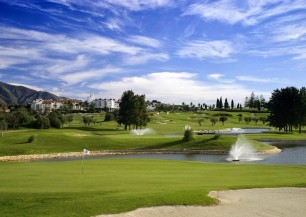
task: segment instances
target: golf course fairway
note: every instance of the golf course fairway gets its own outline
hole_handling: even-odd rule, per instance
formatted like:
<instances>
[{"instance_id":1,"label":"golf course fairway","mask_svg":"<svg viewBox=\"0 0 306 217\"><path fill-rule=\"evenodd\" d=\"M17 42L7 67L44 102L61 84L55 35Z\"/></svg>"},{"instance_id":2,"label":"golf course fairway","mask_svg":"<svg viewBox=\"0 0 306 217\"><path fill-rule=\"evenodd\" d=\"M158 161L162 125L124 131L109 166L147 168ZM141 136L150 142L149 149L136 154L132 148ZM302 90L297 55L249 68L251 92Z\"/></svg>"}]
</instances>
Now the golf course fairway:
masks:
<instances>
[{"instance_id":1,"label":"golf course fairway","mask_svg":"<svg viewBox=\"0 0 306 217\"><path fill-rule=\"evenodd\" d=\"M82 174L82 161L36 162L25 162L21 163L11 162L0 164L0 217L31 216L78 216L83 217L109 213L116 213L129 211L141 207L146 207L166 205L208 205L214 203L213 199L207 196L208 192L214 190L240 189L249 188L281 187L285 186L306 187L306 166L292 166L254 165L211 163L165 160L129 159L101 159L84 161L84 170Z\"/></svg>"}]
</instances>

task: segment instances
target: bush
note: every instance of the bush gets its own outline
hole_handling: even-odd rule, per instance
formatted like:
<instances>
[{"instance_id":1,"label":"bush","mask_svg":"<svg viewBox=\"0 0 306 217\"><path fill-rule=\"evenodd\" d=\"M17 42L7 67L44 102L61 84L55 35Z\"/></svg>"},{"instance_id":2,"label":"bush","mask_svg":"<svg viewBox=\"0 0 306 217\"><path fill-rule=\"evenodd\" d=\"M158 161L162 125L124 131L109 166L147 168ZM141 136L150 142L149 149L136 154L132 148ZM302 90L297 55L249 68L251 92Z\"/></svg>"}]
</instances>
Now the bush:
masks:
<instances>
[{"instance_id":1,"label":"bush","mask_svg":"<svg viewBox=\"0 0 306 217\"><path fill-rule=\"evenodd\" d=\"M48 117L41 115L40 114L34 122L34 127L40 129L46 129L50 128L50 121Z\"/></svg>"},{"instance_id":2,"label":"bush","mask_svg":"<svg viewBox=\"0 0 306 217\"><path fill-rule=\"evenodd\" d=\"M249 124L252 120L252 118L250 117L245 117L244 119L247 124Z\"/></svg>"},{"instance_id":3,"label":"bush","mask_svg":"<svg viewBox=\"0 0 306 217\"><path fill-rule=\"evenodd\" d=\"M186 142L194 140L192 128L188 125L187 124L184 128L184 134L183 141L187 141Z\"/></svg>"},{"instance_id":4,"label":"bush","mask_svg":"<svg viewBox=\"0 0 306 217\"><path fill-rule=\"evenodd\" d=\"M218 120L217 118L212 117L210 120L213 126L214 125L215 125Z\"/></svg>"},{"instance_id":5,"label":"bush","mask_svg":"<svg viewBox=\"0 0 306 217\"><path fill-rule=\"evenodd\" d=\"M113 121L114 119L114 114L109 112L105 114L105 118L104 121Z\"/></svg>"},{"instance_id":6,"label":"bush","mask_svg":"<svg viewBox=\"0 0 306 217\"><path fill-rule=\"evenodd\" d=\"M220 122L221 120L222 124L223 126L224 124L224 123L227 119L227 117L225 116L221 116L219 119Z\"/></svg>"},{"instance_id":7,"label":"bush","mask_svg":"<svg viewBox=\"0 0 306 217\"><path fill-rule=\"evenodd\" d=\"M36 134L31 136L28 138L28 143L31 143L36 141L37 135Z\"/></svg>"}]
</instances>

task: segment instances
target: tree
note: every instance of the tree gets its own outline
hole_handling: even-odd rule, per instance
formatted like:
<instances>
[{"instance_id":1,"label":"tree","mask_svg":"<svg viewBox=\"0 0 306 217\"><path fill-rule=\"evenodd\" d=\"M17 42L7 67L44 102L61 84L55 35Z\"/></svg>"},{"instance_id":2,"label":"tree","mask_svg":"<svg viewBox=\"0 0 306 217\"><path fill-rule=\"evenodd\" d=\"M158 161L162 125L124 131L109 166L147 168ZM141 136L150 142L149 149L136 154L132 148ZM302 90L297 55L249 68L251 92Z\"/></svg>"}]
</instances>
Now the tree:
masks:
<instances>
[{"instance_id":1,"label":"tree","mask_svg":"<svg viewBox=\"0 0 306 217\"><path fill-rule=\"evenodd\" d=\"M60 112L55 110L51 112L48 117L49 117L51 127L57 128L57 129L61 128L63 124L59 117L60 116L61 116Z\"/></svg>"},{"instance_id":2,"label":"tree","mask_svg":"<svg viewBox=\"0 0 306 217\"><path fill-rule=\"evenodd\" d=\"M34 123L34 127L40 129L46 129L50 128L50 122L49 118L43 115L38 115L38 116L35 121Z\"/></svg>"},{"instance_id":3,"label":"tree","mask_svg":"<svg viewBox=\"0 0 306 217\"><path fill-rule=\"evenodd\" d=\"M302 87L299 91L299 95L297 105L298 103L298 107L296 109L297 118L295 126L296 125L298 128L300 134L302 131L302 127L306 125L306 88L304 87Z\"/></svg>"},{"instance_id":4,"label":"tree","mask_svg":"<svg viewBox=\"0 0 306 217\"><path fill-rule=\"evenodd\" d=\"M89 106L89 112L91 113L95 113L96 111L96 105L93 103L92 102Z\"/></svg>"},{"instance_id":5,"label":"tree","mask_svg":"<svg viewBox=\"0 0 306 217\"><path fill-rule=\"evenodd\" d=\"M133 91L129 90L130 91L126 91L122 94L120 106L118 117L118 124L119 122L125 125L125 130L132 128L131 127L131 125L133 125L137 128L139 127L146 126L149 121L149 116L147 111L147 107L145 99L145 95L134 95Z\"/></svg>"},{"instance_id":6,"label":"tree","mask_svg":"<svg viewBox=\"0 0 306 217\"><path fill-rule=\"evenodd\" d=\"M223 108L223 104L222 97L220 97L219 104L219 109L222 109Z\"/></svg>"},{"instance_id":7,"label":"tree","mask_svg":"<svg viewBox=\"0 0 306 217\"><path fill-rule=\"evenodd\" d=\"M58 119L60 120L62 128L64 125L65 124L67 123L67 119L66 115L62 114L58 114Z\"/></svg>"},{"instance_id":8,"label":"tree","mask_svg":"<svg viewBox=\"0 0 306 217\"><path fill-rule=\"evenodd\" d=\"M256 126L259 120L259 118L255 117L254 117L251 119L255 122Z\"/></svg>"},{"instance_id":9,"label":"tree","mask_svg":"<svg viewBox=\"0 0 306 217\"><path fill-rule=\"evenodd\" d=\"M266 106L265 98L261 95L258 97L257 95L256 97L253 91L250 96L251 97L246 97L245 100L245 107L247 107L251 109L256 109L260 111L263 107L267 107Z\"/></svg>"},{"instance_id":10,"label":"tree","mask_svg":"<svg viewBox=\"0 0 306 217\"><path fill-rule=\"evenodd\" d=\"M250 117L245 117L244 120L248 125L251 121L253 119Z\"/></svg>"},{"instance_id":11,"label":"tree","mask_svg":"<svg viewBox=\"0 0 306 217\"><path fill-rule=\"evenodd\" d=\"M252 92L248 102L248 107L251 108L255 108L255 96L254 92Z\"/></svg>"},{"instance_id":12,"label":"tree","mask_svg":"<svg viewBox=\"0 0 306 217\"><path fill-rule=\"evenodd\" d=\"M229 107L229 104L227 98L225 98L224 107L226 109L230 108Z\"/></svg>"},{"instance_id":13,"label":"tree","mask_svg":"<svg viewBox=\"0 0 306 217\"><path fill-rule=\"evenodd\" d=\"M199 124L199 126L202 126L202 122L205 120L202 118L198 118L197 120Z\"/></svg>"},{"instance_id":14,"label":"tree","mask_svg":"<svg viewBox=\"0 0 306 217\"><path fill-rule=\"evenodd\" d=\"M220 102L218 97L216 103L216 107L218 110L220 106Z\"/></svg>"},{"instance_id":15,"label":"tree","mask_svg":"<svg viewBox=\"0 0 306 217\"><path fill-rule=\"evenodd\" d=\"M29 122L30 118L29 119L30 115L29 112L26 108L22 107L14 107L12 111L9 113L7 113L5 119L8 125L8 128L16 129L20 127L20 126L24 126Z\"/></svg>"},{"instance_id":16,"label":"tree","mask_svg":"<svg viewBox=\"0 0 306 217\"><path fill-rule=\"evenodd\" d=\"M66 114L66 119L69 124L73 121L73 114L68 114L67 116Z\"/></svg>"},{"instance_id":17,"label":"tree","mask_svg":"<svg viewBox=\"0 0 306 217\"><path fill-rule=\"evenodd\" d=\"M262 121L263 124L267 123L265 122L269 120L268 119L267 117L259 117L259 121Z\"/></svg>"},{"instance_id":18,"label":"tree","mask_svg":"<svg viewBox=\"0 0 306 217\"><path fill-rule=\"evenodd\" d=\"M122 95L120 104L119 115L119 122L120 122L125 125L125 130L132 125L133 121L133 114L134 106L133 102L134 92L130 90L129 91L125 91Z\"/></svg>"},{"instance_id":19,"label":"tree","mask_svg":"<svg viewBox=\"0 0 306 217\"><path fill-rule=\"evenodd\" d=\"M284 130L287 132L293 132L293 126L299 125L303 126L303 119L305 111L303 111L303 104L302 95L298 89L294 87L288 87L280 89L275 89L268 104L268 107L270 111L270 114L268 118L270 126L276 127L280 130Z\"/></svg>"},{"instance_id":20,"label":"tree","mask_svg":"<svg viewBox=\"0 0 306 217\"><path fill-rule=\"evenodd\" d=\"M259 99L260 105L262 108L266 108L266 101L264 97L262 96L264 95L260 95Z\"/></svg>"},{"instance_id":21,"label":"tree","mask_svg":"<svg viewBox=\"0 0 306 217\"><path fill-rule=\"evenodd\" d=\"M134 98L134 118L133 125L135 125L136 129L141 128L143 127L141 126L146 126L149 121L149 116L147 110L147 105L145 99L145 95L135 95Z\"/></svg>"},{"instance_id":22,"label":"tree","mask_svg":"<svg viewBox=\"0 0 306 217\"><path fill-rule=\"evenodd\" d=\"M222 124L223 126L224 124L224 123L227 119L227 117L225 116L221 116L219 119L220 122L221 120Z\"/></svg>"},{"instance_id":23,"label":"tree","mask_svg":"<svg viewBox=\"0 0 306 217\"><path fill-rule=\"evenodd\" d=\"M238 118L239 123L243 122L242 121L242 116L244 115L240 114L239 113Z\"/></svg>"},{"instance_id":24,"label":"tree","mask_svg":"<svg viewBox=\"0 0 306 217\"><path fill-rule=\"evenodd\" d=\"M218 120L216 119L218 118L213 117L211 118L210 119L210 120L213 126L214 125L215 125Z\"/></svg>"},{"instance_id":25,"label":"tree","mask_svg":"<svg viewBox=\"0 0 306 217\"><path fill-rule=\"evenodd\" d=\"M83 116L83 122L85 126L90 126L90 125L93 121L93 119L89 116Z\"/></svg>"},{"instance_id":26,"label":"tree","mask_svg":"<svg viewBox=\"0 0 306 217\"><path fill-rule=\"evenodd\" d=\"M232 98L231 103L231 109L234 109L234 102Z\"/></svg>"}]
</instances>

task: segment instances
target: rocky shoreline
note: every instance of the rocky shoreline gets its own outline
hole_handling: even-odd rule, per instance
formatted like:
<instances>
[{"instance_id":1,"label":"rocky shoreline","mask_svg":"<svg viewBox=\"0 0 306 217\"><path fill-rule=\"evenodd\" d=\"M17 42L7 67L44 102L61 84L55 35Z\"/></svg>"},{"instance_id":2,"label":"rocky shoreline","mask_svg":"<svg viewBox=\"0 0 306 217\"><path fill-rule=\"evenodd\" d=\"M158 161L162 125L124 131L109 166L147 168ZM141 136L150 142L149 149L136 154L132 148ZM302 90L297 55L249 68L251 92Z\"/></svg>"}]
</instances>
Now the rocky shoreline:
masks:
<instances>
[{"instance_id":1,"label":"rocky shoreline","mask_svg":"<svg viewBox=\"0 0 306 217\"><path fill-rule=\"evenodd\" d=\"M118 155L141 154L204 154L227 155L229 151L225 150L198 150L187 149L183 150L111 150L95 151L91 151L89 155L96 156L103 156ZM75 158L83 156L83 152L66 152L64 153L58 153L42 154L24 155L8 156L4 156L0 157L0 162L21 162L37 160L53 159L70 158ZM273 146L273 148L266 150L258 151L258 154L273 154L281 152L281 150Z\"/></svg>"}]
</instances>

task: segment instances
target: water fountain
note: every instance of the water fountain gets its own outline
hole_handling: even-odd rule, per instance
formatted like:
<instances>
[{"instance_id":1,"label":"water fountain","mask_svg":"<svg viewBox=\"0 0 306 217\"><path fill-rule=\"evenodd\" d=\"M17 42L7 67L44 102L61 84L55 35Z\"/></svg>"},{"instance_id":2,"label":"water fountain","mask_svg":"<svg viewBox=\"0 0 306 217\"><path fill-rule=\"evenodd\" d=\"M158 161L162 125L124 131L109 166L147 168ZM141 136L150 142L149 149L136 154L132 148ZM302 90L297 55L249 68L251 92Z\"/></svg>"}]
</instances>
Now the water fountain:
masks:
<instances>
[{"instance_id":1,"label":"water fountain","mask_svg":"<svg viewBox=\"0 0 306 217\"><path fill-rule=\"evenodd\" d=\"M252 146L247 138L243 135L239 135L237 140L235 144L232 147L229 153L229 158L226 159L229 161L251 161L262 160L256 153L256 151Z\"/></svg>"},{"instance_id":2,"label":"water fountain","mask_svg":"<svg viewBox=\"0 0 306 217\"><path fill-rule=\"evenodd\" d=\"M134 135L140 135L151 134L155 133L153 132L155 131L149 128L144 128L146 129L135 129L131 130L131 133Z\"/></svg>"}]
</instances>

